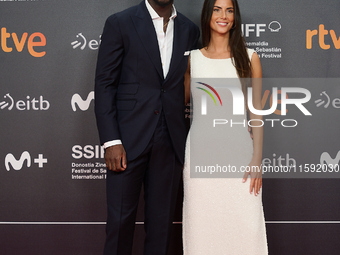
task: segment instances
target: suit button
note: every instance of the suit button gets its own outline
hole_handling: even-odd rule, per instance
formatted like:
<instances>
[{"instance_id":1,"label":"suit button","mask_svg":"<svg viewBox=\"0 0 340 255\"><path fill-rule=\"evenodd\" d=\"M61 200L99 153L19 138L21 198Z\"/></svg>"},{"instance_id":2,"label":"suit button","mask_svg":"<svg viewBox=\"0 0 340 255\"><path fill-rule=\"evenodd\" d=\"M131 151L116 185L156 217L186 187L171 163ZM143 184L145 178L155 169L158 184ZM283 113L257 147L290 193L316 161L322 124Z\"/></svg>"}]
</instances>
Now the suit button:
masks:
<instances>
[{"instance_id":1,"label":"suit button","mask_svg":"<svg viewBox=\"0 0 340 255\"><path fill-rule=\"evenodd\" d=\"M162 88L161 91L161 92L165 93L167 91Z\"/></svg>"},{"instance_id":2,"label":"suit button","mask_svg":"<svg viewBox=\"0 0 340 255\"><path fill-rule=\"evenodd\" d=\"M155 115L158 115L159 113L158 109L157 111L156 109L154 112Z\"/></svg>"}]
</instances>

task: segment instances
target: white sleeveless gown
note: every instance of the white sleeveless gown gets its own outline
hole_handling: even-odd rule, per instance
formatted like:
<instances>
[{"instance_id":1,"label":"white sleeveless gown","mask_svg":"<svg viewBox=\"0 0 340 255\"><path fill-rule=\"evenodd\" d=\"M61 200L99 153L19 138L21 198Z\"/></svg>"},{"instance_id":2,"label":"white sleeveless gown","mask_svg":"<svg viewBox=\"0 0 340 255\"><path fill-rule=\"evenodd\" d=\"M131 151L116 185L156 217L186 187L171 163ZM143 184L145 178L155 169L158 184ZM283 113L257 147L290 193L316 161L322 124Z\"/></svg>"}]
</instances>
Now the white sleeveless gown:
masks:
<instances>
[{"instance_id":1,"label":"white sleeveless gown","mask_svg":"<svg viewBox=\"0 0 340 255\"><path fill-rule=\"evenodd\" d=\"M205 131L205 124L201 114L194 104L200 104L202 90L192 89L192 97L194 106L193 119L186 146L186 157L183 176L184 182L183 229L183 241L184 255L268 255L266 235L261 193L257 197L249 193L250 178L243 184L241 178L190 178L190 152L192 156L194 152L203 147L208 156L222 155L226 161L238 166L247 166L251 160L253 149L253 143L247 128L224 128L222 132L218 134L218 140L211 141L211 137ZM237 72L230 59L211 59L204 56L200 50L193 50L191 54L191 78L237 78ZM229 111L223 113L226 119L236 118ZM223 103L232 106L232 100L225 100L227 95L223 95ZM250 59L255 51L248 49ZM246 118L246 115L240 117Z\"/></svg>"}]
</instances>

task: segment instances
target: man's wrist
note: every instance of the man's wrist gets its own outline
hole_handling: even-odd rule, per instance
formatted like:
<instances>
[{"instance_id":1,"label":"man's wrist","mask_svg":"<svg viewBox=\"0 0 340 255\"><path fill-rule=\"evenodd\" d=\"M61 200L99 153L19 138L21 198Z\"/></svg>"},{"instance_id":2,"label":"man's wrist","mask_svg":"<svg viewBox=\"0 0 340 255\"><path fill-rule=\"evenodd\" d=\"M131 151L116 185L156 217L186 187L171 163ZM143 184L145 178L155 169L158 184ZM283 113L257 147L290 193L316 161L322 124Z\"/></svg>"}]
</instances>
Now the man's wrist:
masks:
<instances>
[{"instance_id":1,"label":"man's wrist","mask_svg":"<svg viewBox=\"0 0 340 255\"><path fill-rule=\"evenodd\" d=\"M122 144L121 140L119 139L115 140L114 140L106 142L103 144L104 149L108 149L106 148L117 145Z\"/></svg>"}]
</instances>

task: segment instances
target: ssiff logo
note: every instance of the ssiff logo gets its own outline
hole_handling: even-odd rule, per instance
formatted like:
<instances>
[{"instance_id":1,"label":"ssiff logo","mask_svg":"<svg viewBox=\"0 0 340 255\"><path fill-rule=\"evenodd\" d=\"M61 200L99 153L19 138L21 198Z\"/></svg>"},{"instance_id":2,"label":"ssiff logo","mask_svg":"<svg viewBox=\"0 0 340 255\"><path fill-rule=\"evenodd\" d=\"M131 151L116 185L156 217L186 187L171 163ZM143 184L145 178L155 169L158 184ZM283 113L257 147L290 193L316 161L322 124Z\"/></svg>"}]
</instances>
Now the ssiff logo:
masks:
<instances>
[{"instance_id":1,"label":"ssiff logo","mask_svg":"<svg viewBox=\"0 0 340 255\"><path fill-rule=\"evenodd\" d=\"M93 158L99 159L99 158L103 159L104 157L105 152L103 146L97 145L87 145L83 146L79 145L74 145L72 148L72 157L75 159L80 159L84 158L89 159L95 159Z\"/></svg>"},{"instance_id":2,"label":"ssiff logo","mask_svg":"<svg viewBox=\"0 0 340 255\"><path fill-rule=\"evenodd\" d=\"M9 53L13 51L13 48L8 46L8 42L11 38L17 51L18 52L22 52L26 43L27 49L30 54L34 57L41 57L45 56L46 52L47 51L36 51L37 47L42 47L46 46L46 38L42 33L38 32L32 33L29 37L27 32L23 33L20 39L18 36L15 32L9 33L5 27L4 27L2 28L1 29L1 47L4 52Z\"/></svg>"},{"instance_id":3,"label":"ssiff logo","mask_svg":"<svg viewBox=\"0 0 340 255\"><path fill-rule=\"evenodd\" d=\"M279 32L282 27L280 23L277 21L273 21L269 23L268 26L265 24L242 24L241 27L242 33L243 33L245 37L250 37L251 34L254 33L256 37L260 37L262 32L263 33L267 31L266 30L267 26L271 33L272 32L276 33Z\"/></svg>"},{"instance_id":4,"label":"ssiff logo","mask_svg":"<svg viewBox=\"0 0 340 255\"><path fill-rule=\"evenodd\" d=\"M26 166L27 168L31 167L31 156L29 152L28 151L24 151L21 155L19 159L17 160L13 154L9 153L5 156L5 166L7 171L10 171L11 167L10 167L11 165L14 170L21 170L23 167L25 162L26 162ZM34 163L38 164L39 169L40 168L43 168L44 164L45 164L48 162L47 158L44 158L43 154L39 154L37 158L34 159Z\"/></svg>"},{"instance_id":5,"label":"ssiff logo","mask_svg":"<svg viewBox=\"0 0 340 255\"><path fill-rule=\"evenodd\" d=\"M83 100L79 94L74 94L71 99L71 105L72 109L74 112L77 111L77 107L76 106L77 104L80 110L85 111L89 109L91 103L94 98L94 91L91 91L88 95L87 99L85 100Z\"/></svg>"}]
</instances>

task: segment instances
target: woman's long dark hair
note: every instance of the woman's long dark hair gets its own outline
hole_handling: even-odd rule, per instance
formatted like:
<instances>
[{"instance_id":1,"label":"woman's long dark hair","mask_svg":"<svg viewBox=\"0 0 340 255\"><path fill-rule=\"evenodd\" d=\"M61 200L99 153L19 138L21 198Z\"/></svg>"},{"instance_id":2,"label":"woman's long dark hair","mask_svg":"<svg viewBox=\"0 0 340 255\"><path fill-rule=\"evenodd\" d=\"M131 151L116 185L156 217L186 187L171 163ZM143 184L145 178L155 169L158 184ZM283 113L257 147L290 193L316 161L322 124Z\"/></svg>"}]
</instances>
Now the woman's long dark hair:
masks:
<instances>
[{"instance_id":1,"label":"woman's long dark hair","mask_svg":"<svg viewBox=\"0 0 340 255\"><path fill-rule=\"evenodd\" d=\"M231 51L231 56L233 64L237 71L239 78L251 78L251 65L246 46L244 38L242 35L241 26L241 17L239 8L237 0L231 0L233 4L234 12L234 23L232 28L229 33L230 34L229 43ZM202 11L201 18L202 40L203 47L208 47L210 40L211 36L210 27L210 23L213 12L214 7L216 0L205 0ZM243 91L247 88L243 87Z\"/></svg>"}]
</instances>

